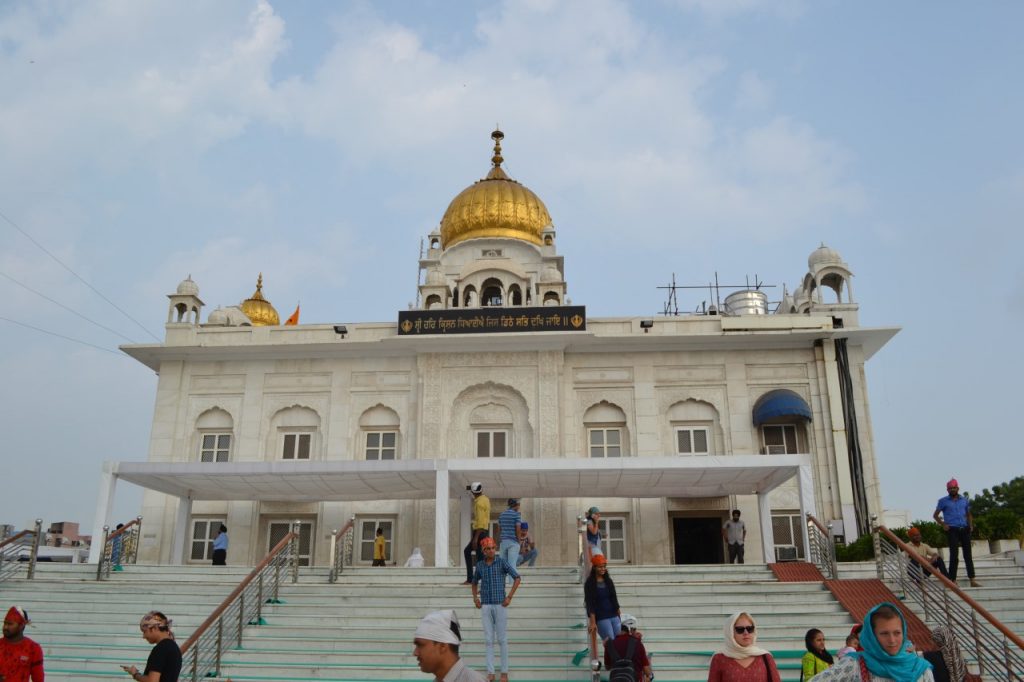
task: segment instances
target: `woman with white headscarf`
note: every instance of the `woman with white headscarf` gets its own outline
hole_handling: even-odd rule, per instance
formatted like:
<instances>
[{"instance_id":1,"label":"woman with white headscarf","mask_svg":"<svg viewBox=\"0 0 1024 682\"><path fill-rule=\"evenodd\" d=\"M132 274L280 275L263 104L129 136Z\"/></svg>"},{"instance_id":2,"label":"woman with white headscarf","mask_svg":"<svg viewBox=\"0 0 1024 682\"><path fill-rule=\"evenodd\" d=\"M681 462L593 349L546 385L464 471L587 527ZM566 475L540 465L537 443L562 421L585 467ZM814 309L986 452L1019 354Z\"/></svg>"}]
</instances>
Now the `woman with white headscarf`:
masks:
<instances>
[{"instance_id":1,"label":"woman with white headscarf","mask_svg":"<svg viewBox=\"0 0 1024 682\"><path fill-rule=\"evenodd\" d=\"M863 650L847 654L834 666L812 678L813 682L934 682L931 663L907 649L913 646L906 636L906 625L903 615L894 604L883 602L872 608L865 617L860 635L860 643Z\"/></svg>"},{"instance_id":2,"label":"woman with white headscarf","mask_svg":"<svg viewBox=\"0 0 1024 682\"><path fill-rule=\"evenodd\" d=\"M756 645L757 636L755 623L748 613L740 612L728 617L724 629L724 642L712 659L708 676L708 682L781 682L780 675L771 653Z\"/></svg>"}]
</instances>

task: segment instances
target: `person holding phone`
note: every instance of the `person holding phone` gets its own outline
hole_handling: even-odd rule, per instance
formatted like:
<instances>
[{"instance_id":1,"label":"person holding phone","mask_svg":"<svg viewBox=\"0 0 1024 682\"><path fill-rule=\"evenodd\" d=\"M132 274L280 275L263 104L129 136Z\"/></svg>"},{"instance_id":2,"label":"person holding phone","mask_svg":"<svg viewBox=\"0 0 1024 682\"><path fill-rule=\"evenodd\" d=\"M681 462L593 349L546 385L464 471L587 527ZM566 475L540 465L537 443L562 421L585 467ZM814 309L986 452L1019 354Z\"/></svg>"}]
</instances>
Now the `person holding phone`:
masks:
<instances>
[{"instance_id":1,"label":"person holding phone","mask_svg":"<svg viewBox=\"0 0 1024 682\"><path fill-rule=\"evenodd\" d=\"M171 629L172 621L159 611L150 611L140 621L140 630L144 639L154 645L149 655L145 669L141 672L134 666L120 666L137 682L178 682L182 661L182 656Z\"/></svg>"}]
</instances>

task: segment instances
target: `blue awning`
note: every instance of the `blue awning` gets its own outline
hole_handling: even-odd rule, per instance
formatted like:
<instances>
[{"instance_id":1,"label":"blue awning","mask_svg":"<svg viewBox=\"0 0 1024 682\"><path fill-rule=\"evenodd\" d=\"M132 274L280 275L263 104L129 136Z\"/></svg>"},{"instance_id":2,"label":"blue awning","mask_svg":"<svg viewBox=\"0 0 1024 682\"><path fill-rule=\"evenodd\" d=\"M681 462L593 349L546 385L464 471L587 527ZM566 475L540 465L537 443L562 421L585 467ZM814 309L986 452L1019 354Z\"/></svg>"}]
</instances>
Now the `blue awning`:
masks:
<instances>
[{"instance_id":1,"label":"blue awning","mask_svg":"<svg viewBox=\"0 0 1024 682\"><path fill-rule=\"evenodd\" d=\"M812 414L807 403L799 395L792 391L784 389L778 389L764 394L755 404L753 411L753 422L756 427L771 419L782 417L801 417L811 422Z\"/></svg>"}]
</instances>

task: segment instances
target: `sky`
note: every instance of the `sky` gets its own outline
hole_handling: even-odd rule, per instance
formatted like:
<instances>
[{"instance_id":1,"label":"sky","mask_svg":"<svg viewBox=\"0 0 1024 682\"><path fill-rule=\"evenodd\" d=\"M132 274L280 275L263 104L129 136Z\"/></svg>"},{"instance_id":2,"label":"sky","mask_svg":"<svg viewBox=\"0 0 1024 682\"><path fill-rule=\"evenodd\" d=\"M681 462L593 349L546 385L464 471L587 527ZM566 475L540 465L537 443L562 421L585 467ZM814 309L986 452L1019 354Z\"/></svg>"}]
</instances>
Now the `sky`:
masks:
<instances>
[{"instance_id":1,"label":"sky","mask_svg":"<svg viewBox=\"0 0 1024 682\"><path fill-rule=\"evenodd\" d=\"M163 2L10 0L0 4L0 447L5 470L0 522L77 521L91 529L102 461L146 459L157 376L116 349L119 344L162 341L169 294L190 274L208 312L251 296L261 271L266 295L285 318L300 301L302 323L390 321L415 298L419 247L456 194L488 171L494 125L501 125L506 171L542 197L554 221L572 300L592 317L659 314L673 273L679 284L765 282L775 296L800 284L809 254L822 242L839 251L850 268L862 326L899 326L903 330L867 364L870 414L885 506L928 518L951 475L971 494L1023 474L1016 425L1023 374L1018 345L1024 333L1024 273L1020 219L1024 212L1023 3L718 0L450 2ZM124 520L138 514L141 492L122 483L114 516ZM691 311L709 297L700 290L681 290L679 308Z\"/></svg>"}]
</instances>

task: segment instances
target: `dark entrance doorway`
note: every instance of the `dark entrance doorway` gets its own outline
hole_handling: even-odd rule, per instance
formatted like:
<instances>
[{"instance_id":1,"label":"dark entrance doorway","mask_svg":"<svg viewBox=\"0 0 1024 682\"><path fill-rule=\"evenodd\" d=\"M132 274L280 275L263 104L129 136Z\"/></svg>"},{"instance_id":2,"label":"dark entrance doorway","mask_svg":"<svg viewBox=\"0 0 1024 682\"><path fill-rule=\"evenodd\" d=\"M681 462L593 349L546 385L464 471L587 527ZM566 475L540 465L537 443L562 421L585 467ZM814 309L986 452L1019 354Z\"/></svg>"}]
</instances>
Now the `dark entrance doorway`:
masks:
<instances>
[{"instance_id":1,"label":"dark entrance doorway","mask_svg":"<svg viewBox=\"0 0 1024 682\"><path fill-rule=\"evenodd\" d=\"M690 517L674 517L672 520L675 551L674 559L676 564L719 564L724 562L724 553L721 533L722 519L713 517L694 518Z\"/></svg>"}]
</instances>

